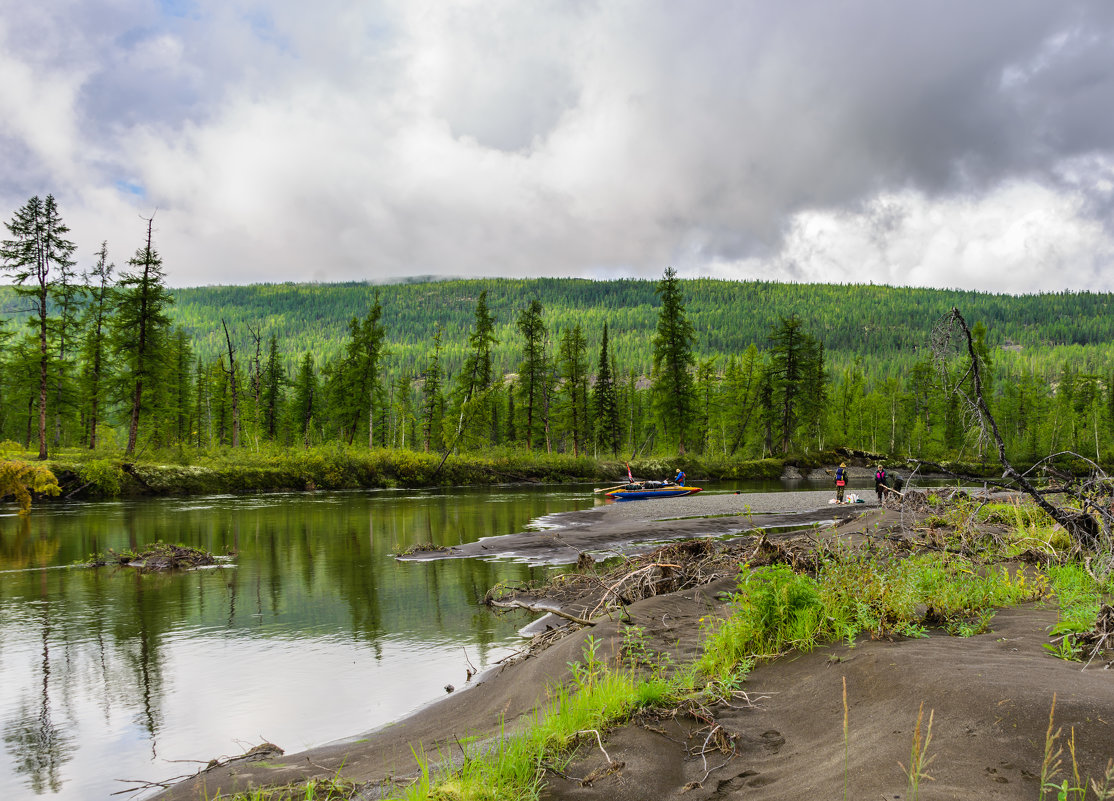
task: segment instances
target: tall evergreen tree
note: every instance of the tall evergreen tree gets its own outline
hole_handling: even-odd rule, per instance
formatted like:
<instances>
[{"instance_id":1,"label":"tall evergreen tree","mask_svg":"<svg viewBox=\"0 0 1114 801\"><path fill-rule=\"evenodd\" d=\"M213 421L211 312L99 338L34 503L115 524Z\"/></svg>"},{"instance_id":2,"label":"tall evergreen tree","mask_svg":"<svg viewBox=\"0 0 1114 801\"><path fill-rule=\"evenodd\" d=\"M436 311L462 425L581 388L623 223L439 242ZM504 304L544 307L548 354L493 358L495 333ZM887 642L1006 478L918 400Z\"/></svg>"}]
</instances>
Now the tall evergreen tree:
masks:
<instances>
[{"instance_id":1,"label":"tall evergreen tree","mask_svg":"<svg viewBox=\"0 0 1114 801\"><path fill-rule=\"evenodd\" d=\"M617 457L621 441L621 430L618 399L609 350L608 327L605 321L602 336L595 384L592 396L592 407L595 420L595 441L610 452Z\"/></svg>"},{"instance_id":2,"label":"tall evergreen tree","mask_svg":"<svg viewBox=\"0 0 1114 801\"><path fill-rule=\"evenodd\" d=\"M818 395L814 384L823 373L822 364L823 358L819 343L804 330L802 321L795 315L782 319L770 336L770 365L769 369L770 387L771 419L781 452L789 452L800 422L807 419L810 409L810 402Z\"/></svg>"},{"instance_id":3,"label":"tall evergreen tree","mask_svg":"<svg viewBox=\"0 0 1114 801\"><path fill-rule=\"evenodd\" d=\"M738 450L746 445L747 439L755 420L755 413L759 407L759 389L764 371L756 346L752 342L738 362L732 357L725 371L725 379L728 408L727 420L728 432L728 455L735 455Z\"/></svg>"},{"instance_id":4,"label":"tall evergreen tree","mask_svg":"<svg viewBox=\"0 0 1114 801\"><path fill-rule=\"evenodd\" d=\"M669 266L654 291L661 303L653 345L653 394L658 417L664 429L676 437L679 453L685 453L686 438L691 425L694 402L694 384L692 369L695 363L695 332L686 315L681 284L673 268Z\"/></svg>"},{"instance_id":5,"label":"tall evergreen tree","mask_svg":"<svg viewBox=\"0 0 1114 801\"><path fill-rule=\"evenodd\" d=\"M283 388L286 384L285 371L279 357L277 334L272 333L269 340L266 364L262 371L261 404L263 411L263 424L267 439L273 442L277 439L279 422L282 417L282 408Z\"/></svg>"},{"instance_id":6,"label":"tall evergreen tree","mask_svg":"<svg viewBox=\"0 0 1114 801\"><path fill-rule=\"evenodd\" d=\"M134 454L138 434L145 384L157 379L166 353L166 339L170 322L167 309L173 302L173 298L166 287L161 258L153 246L153 217L147 220L146 242L129 261L131 271L122 274L118 289L116 314L114 318L114 344L125 381L130 388L130 419L125 453L128 457Z\"/></svg>"},{"instance_id":7,"label":"tall evergreen tree","mask_svg":"<svg viewBox=\"0 0 1114 801\"><path fill-rule=\"evenodd\" d=\"M518 387L520 412L524 418L522 432L524 444L531 450L537 443L537 427L541 417L544 388L547 377L548 361L545 349L546 329L542 314L542 304L535 298L519 315L516 325L524 340L522 360L519 367Z\"/></svg>"},{"instance_id":8,"label":"tall evergreen tree","mask_svg":"<svg viewBox=\"0 0 1114 801\"><path fill-rule=\"evenodd\" d=\"M696 423L694 433L700 454L706 453L714 420L718 414L719 390L720 377L716 368L716 358L701 359L697 369L695 384L697 401L695 412Z\"/></svg>"},{"instance_id":9,"label":"tall evergreen tree","mask_svg":"<svg viewBox=\"0 0 1114 801\"><path fill-rule=\"evenodd\" d=\"M565 427L572 440L574 455L579 455L582 443L587 440L588 414L588 382L586 344L580 325L576 324L572 329L567 329L563 332L560 345L560 375Z\"/></svg>"},{"instance_id":10,"label":"tall evergreen tree","mask_svg":"<svg viewBox=\"0 0 1114 801\"><path fill-rule=\"evenodd\" d=\"M347 434L347 440L351 443L362 418L366 415L368 430L368 448L373 447L375 428L375 414L382 385L380 362L387 355L385 341L386 335L382 320L382 308L378 290L372 304L362 321L354 317L349 321L349 337L339 372L335 377L334 394Z\"/></svg>"},{"instance_id":11,"label":"tall evergreen tree","mask_svg":"<svg viewBox=\"0 0 1114 801\"><path fill-rule=\"evenodd\" d=\"M87 297L83 324L82 361L82 380L86 419L85 424L89 450L95 450L97 446L97 429L101 422L105 388L106 354L111 310L115 304L115 292L112 274L116 266L108 261L107 242L102 242L95 266L84 275L85 292Z\"/></svg>"},{"instance_id":12,"label":"tall evergreen tree","mask_svg":"<svg viewBox=\"0 0 1114 801\"><path fill-rule=\"evenodd\" d=\"M318 385L313 356L308 351L304 355L295 379L293 388L292 411L296 428L306 449L310 447L314 421L318 414L319 394Z\"/></svg>"},{"instance_id":13,"label":"tall evergreen tree","mask_svg":"<svg viewBox=\"0 0 1114 801\"><path fill-rule=\"evenodd\" d=\"M498 342L495 332L495 322L487 306L487 291L482 291L477 302L473 329L468 338L468 353L456 383L456 410L458 421L453 446L466 432L470 432L476 444L490 441L491 419L488 394L493 384L493 370L492 349Z\"/></svg>"},{"instance_id":14,"label":"tall evergreen tree","mask_svg":"<svg viewBox=\"0 0 1114 801\"><path fill-rule=\"evenodd\" d=\"M30 323L37 331L38 345L38 424L39 460L48 459L47 432L48 384L53 355L50 346L50 294L57 281L57 272L72 269L72 254L77 246L65 237L70 231L62 220L53 195L48 195L45 201L34 195L16 212L6 226L12 238L0 241L0 258L3 262L3 269L13 277L16 295L30 305L31 316Z\"/></svg>"},{"instance_id":15,"label":"tall evergreen tree","mask_svg":"<svg viewBox=\"0 0 1114 801\"><path fill-rule=\"evenodd\" d=\"M51 292L51 304L54 310L54 322L51 332L56 356L54 372L54 397L51 405L53 417L53 447L60 447L63 443L63 420L73 420L73 410L75 406L75 390L73 376L76 359L78 320L81 304L82 287L76 282L72 263L59 262L57 266Z\"/></svg>"},{"instance_id":16,"label":"tall evergreen tree","mask_svg":"<svg viewBox=\"0 0 1114 801\"><path fill-rule=\"evenodd\" d=\"M421 410L423 445L425 451L435 448L440 448L443 440L443 419L444 413L443 376L441 364L442 329L439 324L435 330L433 340L433 351L423 373Z\"/></svg>"}]
</instances>

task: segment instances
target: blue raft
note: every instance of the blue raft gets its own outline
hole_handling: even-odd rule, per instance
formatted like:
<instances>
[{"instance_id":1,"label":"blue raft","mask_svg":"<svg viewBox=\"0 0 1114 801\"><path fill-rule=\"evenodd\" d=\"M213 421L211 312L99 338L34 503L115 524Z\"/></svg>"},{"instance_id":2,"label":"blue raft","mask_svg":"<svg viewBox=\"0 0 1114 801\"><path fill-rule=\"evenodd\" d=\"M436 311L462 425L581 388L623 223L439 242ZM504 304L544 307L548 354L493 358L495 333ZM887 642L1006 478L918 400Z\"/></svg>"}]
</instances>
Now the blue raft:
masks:
<instances>
[{"instance_id":1,"label":"blue raft","mask_svg":"<svg viewBox=\"0 0 1114 801\"><path fill-rule=\"evenodd\" d=\"M663 482L641 482L627 485L607 493L606 497L619 501L624 501L654 498L680 497L697 493L702 489L698 487L692 487Z\"/></svg>"}]
</instances>

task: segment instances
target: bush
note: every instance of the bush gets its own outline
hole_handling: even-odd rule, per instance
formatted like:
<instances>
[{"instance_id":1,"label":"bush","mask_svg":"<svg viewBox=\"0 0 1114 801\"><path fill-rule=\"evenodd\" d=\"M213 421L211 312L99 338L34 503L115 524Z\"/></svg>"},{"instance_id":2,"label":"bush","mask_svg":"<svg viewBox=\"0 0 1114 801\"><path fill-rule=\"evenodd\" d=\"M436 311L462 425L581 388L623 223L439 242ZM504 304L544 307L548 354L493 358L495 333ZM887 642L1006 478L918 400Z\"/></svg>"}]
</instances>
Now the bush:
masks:
<instances>
[{"instance_id":1,"label":"bush","mask_svg":"<svg viewBox=\"0 0 1114 801\"><path fill-rule=\"evenodd\" d=\"M119 464L107 459L94 459L78 466L76 471L78 476L90 494L112 497L119 496L123 487L125 475Z\"/></svg>"}]
</instances>

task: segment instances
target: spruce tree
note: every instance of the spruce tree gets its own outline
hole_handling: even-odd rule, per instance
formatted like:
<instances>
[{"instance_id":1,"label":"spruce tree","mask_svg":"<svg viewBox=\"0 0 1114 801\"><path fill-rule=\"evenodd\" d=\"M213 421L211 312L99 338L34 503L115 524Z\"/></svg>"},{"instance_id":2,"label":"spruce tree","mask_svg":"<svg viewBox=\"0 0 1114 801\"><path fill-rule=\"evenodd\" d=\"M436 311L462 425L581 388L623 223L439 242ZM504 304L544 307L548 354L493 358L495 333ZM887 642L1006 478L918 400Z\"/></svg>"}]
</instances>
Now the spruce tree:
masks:
<instances>
[{"instance_id":1,"label":"spruce tree","mask_svg":"<svg viewBox=\"0 0 1114 801\"><path fill-rule=\"evenodd\" d=\"M153 217L148 219L146 242L129 261L130 271L122 274L118 287L116 313L113 321L114 333L114 346L124 380L130 391L130 419L125 454L131 457L134 453L138 436L141 412L144 408L144 388L152 381L158 379L167 351L167 336L170 322L167 309L173 302L173 298L166 287L161 258L153 246Z\"/></svg>"},{"instance_id":2,"label":"spruce tree","mask_svg":"<svg viewBox=\"0 0 1114 801\"><path fill-rule=\"evenodd\" d=\"M588 384L586 349L586 344L580 325L576 324L572 329L567 329L563 332L560 345L560 375L565 427L572 439L574 455L579 455L581 444L587 440L588 416L587 412Z\"/></svg>"},{"instance_id":3,"label":"spruce tree","mask_svg":"<svg viewBox=\"0 0 1114 801\"><path fill-rule=\"evenodd\" d=\"M293 387L292 411L294 427L298 432L306 449L310 447L313 424L317 416L319 401L319 391L313 356L308 351L303 357Z\"/></svg>"},{"instance_id":4,"label":"spruce tree","mask_svg":"<svg viewBox=\"0 0 1114 801\"><path fill-rule=\"evenodd\" d=\"M268 440L274 442L278 436L279 421L282 417L282 398L283 388L286 383L285 372L279 358L277 334L272 333L268 345L266 364L262 371L261 384L261 403L263 415L263 426Z\"/></svg>"},{"instance_id":5,"label":"spruce tree","mask_svg":"<svg viewBox=\"0 0 1114 801\"><path fill-rule=\"evenodd\" d=\"M548 360L545 351L546 328L542 315L542 304L535 298L519 315L516 325L524 340L522 360L519 367L518 388L520 413L524 416L523 439L527 449L532 449L538 441L536 431L541 415Z\"/></svg>"},{"instance_id":6,"label":"spruce tree","mask_svg":"<svg viewBox=\"0 0 1114 801\"><path fill-rule=\"evenodd\" d=\"M487 305L487 291L482 291L479 297L475 311L473 329L468 338L468 353L456 384L456 411L458 419L457 430L452 447L463 437L468 433L476 444L490 441L490 428L491 420L488 395L493 383L493 370L492 349L498 342L495 333L495 323Z\"/></svg>"},{"instance_id":7,"label":"spruce tree","mask_svg":"<svg viewBox=\"0 0 1114 801\"><path fill-rule=\"evenodd\" d=\"M653 395L658 418L664 430L675 436L680 454L684 454L695 402L692 369L695 363L695 332L686 315L681 284L673 267L668 267L654 292L661 301L656 332L653 338Z\"/></svg>"},{"instance_id":8,"label":"spruce tree","mask_svg":"<svg viewBox=\"0 0 1114 801\"><path fill-rule=\"evenodd\" d=\"M382 321L382 308L378 290L374 296L374 300L362 321L354 317L349 321L349 336L339 369L333 376L333 396L336 407L341 415L349 444L353 442L355 434L366 414L368 432L368 448L373 447L376 424L376 412L382 392L381 361L387 354L385 342L386 334Z\"/></svg>"},{"instance_id":9,"label":"spruce tree","mask_svg":"<svg viewBox=\"0 0 1114 801\"><path fill-rule=\"evenodd\" d=\"M823 378L823 353L818 341L806 332L799 317L793 315L781 319L779 324L770 335L769 390L769 419L774 437L782 453L788 453L795 440L800 424L807 423L811 414L819 412L818 404L822 402L822 389L815 384Z\"/></svg>"},{"instance_id":10,"label":"spruce tree","mask_svg":"<svg viewBox=\"0 0 1114 801\"><path fill-rule=\"evenodd\" d=\"M602 336L595 385L592 396L592 407L595 419L595 439L596 443L610 452L617 457L621 441L621 432L618 400L609 350L608 326L605 321Z\"/></svg>"},{"instance_id":11,"label":"spruce tree","mask_svg":"<svg viewBox=\"0 0 1114 801\"><path fill-rule=\"evenodd\" d=\"M111 310L115 304L115 290L112 274L116 266L108 261L107 242L102 242L95 266L83 276L87 300L83 322L82 361L82 381L88 449L95 450L97 446L97 429L101 422L104 397L107 362L106 358Z\"/></svg>"},{"instance_id":12,"label":"spruce tree","mask_svg":"<svg viewBox=\"0 0 1114 801\"><path fill-rule=\"evenodd\" d=\"M442 447L443 416L444 412L443 377L441 365L442 326L438 324L435 330L433 340L434 347L423 373L421 410L423 446L425 451Z\"/></svg>"}]
</instances>

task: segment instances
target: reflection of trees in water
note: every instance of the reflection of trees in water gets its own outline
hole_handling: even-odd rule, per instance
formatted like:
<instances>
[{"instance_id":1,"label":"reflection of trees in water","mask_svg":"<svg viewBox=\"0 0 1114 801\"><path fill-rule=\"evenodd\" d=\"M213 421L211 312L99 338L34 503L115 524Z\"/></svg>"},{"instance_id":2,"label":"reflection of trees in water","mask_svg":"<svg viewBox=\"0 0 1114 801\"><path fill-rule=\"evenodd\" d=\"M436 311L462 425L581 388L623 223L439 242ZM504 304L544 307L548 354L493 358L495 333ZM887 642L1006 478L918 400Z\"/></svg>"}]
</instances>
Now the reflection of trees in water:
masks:
<instances>
[{"instance_id":1,"label":"reflection of trees in water","mask_svg":"<svg viewBox=\"0 0 1114 801\"><path fill-rule=\"evenodd\" d=\"M21 700L19 713L4 723L4 742L12 757L13 771L27 777L29 786L38 795L47 791L58 792L62 785L61 771L66 762L72 759L76 748L73 735L53 721L50 696L51 667L50 640L51 629L48 609L44 604L42 618L41 692L38 709L27 695Z\"/></svg>"},{"instance_id":2,"label":"reflection of trees in water","mask_svg":"<svg viewBox=\"0 0 1114 801\"><path fill-rule=\"evenodd\" d=\"M60 544L57 539L42 532L41 527L37 536L33 535L31 526L32 516L15 516L5 519L0 519L0 566L7 570L17 570L31 567L55 564L60 548Z\"/></svg>"}]
</instances>

